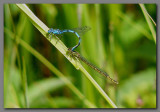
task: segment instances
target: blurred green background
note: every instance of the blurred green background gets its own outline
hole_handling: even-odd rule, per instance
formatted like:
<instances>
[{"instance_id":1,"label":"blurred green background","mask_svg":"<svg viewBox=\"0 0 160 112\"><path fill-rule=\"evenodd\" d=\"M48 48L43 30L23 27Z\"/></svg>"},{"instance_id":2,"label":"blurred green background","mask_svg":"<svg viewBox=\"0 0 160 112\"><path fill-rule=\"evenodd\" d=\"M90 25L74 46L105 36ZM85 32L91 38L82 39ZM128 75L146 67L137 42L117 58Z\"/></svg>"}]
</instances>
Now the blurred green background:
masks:
<instances>
[{"instance_id":1,"label":"blurred green background","mask_svg":"<svg viewBox=\"0 0 160 112\"><path fill-rule=\"evenodd\" d=\"M50 28L70 29L82 26L90 26L92 29L85 34L82 38L81 45L75 50L78 52L89 61L106 71L113 79L118 80L119 84L115 85L104 77L96 77L97 73L86 66L84 66L90 74L93 74L93 77L112 100L118 108L156 108L156 45L149 27L142 11L138 4L26 4L40 20ZM105 100L85 76L70 63L33 25L25 14L14 4L4 4L4 108L92 108L82 99L80 99L78 94L75 94L77 88L87 100L97 108L112 108L110 104ZM63 74L68 79L72 82L76 89L72 90L61 80L56 75L55 70L49 68L47 63L43 63L37 57L33 55L29 47L24 47L19 39L21 39L29 45L33 49L38 52ZM77 44L78 38L73 34L65 33L61 38L65 45L70 48ZM156 23L156 4L145 4L146 10ZM156 26L153 27L156 33Z\"/></svg>"}]
</instances>

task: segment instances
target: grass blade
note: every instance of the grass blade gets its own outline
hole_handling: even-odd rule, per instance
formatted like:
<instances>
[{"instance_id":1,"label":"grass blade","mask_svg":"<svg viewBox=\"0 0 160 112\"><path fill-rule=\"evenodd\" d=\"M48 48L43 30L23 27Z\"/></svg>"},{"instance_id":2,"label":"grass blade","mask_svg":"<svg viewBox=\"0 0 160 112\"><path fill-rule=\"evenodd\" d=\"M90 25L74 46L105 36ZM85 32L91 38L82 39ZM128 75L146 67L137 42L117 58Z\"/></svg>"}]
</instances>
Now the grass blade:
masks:
<instances>
[{"instance_id":1,"label":"grass blade","mask_svg":"<svg viewBox=\"0 0 160 112\"><path fill-rule=\"evenodd\" d=\"M151 19L150 18L149 14L148 14L146 9L145 8L144 4L139 4L141 8L147 22L151 31L153 38L156 44L156 33L154 29L153 24L152 25L151 20L153 21L153 19L149 20ZM153 23L155 23L154 21Z\"/></svg>"}]
</instances>

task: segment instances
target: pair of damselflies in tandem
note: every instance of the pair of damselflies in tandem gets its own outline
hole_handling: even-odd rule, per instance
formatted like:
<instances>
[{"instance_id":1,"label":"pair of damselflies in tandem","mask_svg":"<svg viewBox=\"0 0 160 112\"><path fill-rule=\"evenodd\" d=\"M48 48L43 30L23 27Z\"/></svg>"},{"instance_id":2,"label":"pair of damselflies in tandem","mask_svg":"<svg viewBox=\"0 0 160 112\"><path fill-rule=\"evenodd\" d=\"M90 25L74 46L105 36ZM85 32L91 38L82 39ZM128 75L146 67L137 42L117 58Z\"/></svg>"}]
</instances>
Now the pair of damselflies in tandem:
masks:
<instances>
[{"instance_id":1,"label":"pair of damselflies in tandem","mask_svg":"<svg viewBox=\"0 0 160 112\"><path fill-rule=\"evenodd\" d=\"M88 61L77 52L75 51L74 50L80 45L81 41L81 36L91 29L90 27L86 26L77 28L69 29L63 29L65 30L55 29L51 28L48 30L49 38L52 38L52 35L57 35L55 36L62 35L64 33L70 32L68 33L73 33L77 36L79 40L77 45L76 45L70 49L68 49L68 53L70 56L78 58L80 60L96 71L102 75L106 77L113 82L117 84L119 83L113 79L105 72Z\"/></svg>"}]
</instances>

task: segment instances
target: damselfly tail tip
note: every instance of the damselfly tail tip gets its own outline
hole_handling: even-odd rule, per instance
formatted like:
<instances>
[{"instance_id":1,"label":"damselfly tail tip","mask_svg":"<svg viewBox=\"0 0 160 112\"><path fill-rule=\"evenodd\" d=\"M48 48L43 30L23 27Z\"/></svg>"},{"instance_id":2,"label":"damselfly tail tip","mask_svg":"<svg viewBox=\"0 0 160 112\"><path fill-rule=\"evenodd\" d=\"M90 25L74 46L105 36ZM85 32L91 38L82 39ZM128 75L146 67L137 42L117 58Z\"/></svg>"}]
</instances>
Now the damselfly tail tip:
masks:
<instances>
[{"instance_id":1,"label":"damselfly tail tip","mask_svg":"<svg viewBox=\"0 0 160 112\"><path fill-rule=\"evenodd\" d=\"M117 81L114 83L119 84Z\"/></svg>"},{"instance_id":2,"label":"damselfly tail tip","mask_svg":"<svg viewBox=\"0 0 160 112\"><path fill-rule=\"evenodd\" d=\"M116 83L114 84L119 84L118 81L116 81L112 79L112 82Z\"/></svg>"},{"instance_id":3,"label":"damselfly tail tip","mask_svg":"<svg viewBox=\"0 0 160 112\"><path fill-rule=\"evenodd\" d=\"M108 76L109 79L116 84L119 84L118 81L115 80Z\"/></svg>"}]
</instances>

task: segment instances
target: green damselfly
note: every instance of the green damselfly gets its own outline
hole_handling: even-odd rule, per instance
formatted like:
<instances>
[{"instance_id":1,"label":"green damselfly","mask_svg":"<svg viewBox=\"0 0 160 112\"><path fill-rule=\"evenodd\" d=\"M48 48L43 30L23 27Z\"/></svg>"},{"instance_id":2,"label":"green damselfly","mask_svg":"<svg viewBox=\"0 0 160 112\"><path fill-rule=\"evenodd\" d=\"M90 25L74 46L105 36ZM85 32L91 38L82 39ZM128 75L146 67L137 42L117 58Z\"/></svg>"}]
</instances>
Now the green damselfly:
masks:
<instances>
[{"instance_id":1,"label":"green damselfly","mask_svg":"<svg viewBox=\"0 0 160 112\"><path fill-rule=\"evenodd\" d=\"M118 84L118 82L110 77L107 73L102 70L94 65L88 61L77 52L76 51L72 51L72 49L68 49L68 53L71 57L75 57L82 61L90 67L102 75L106 77L113 82L117 84Z\"/></svg>"}]
</instances>

